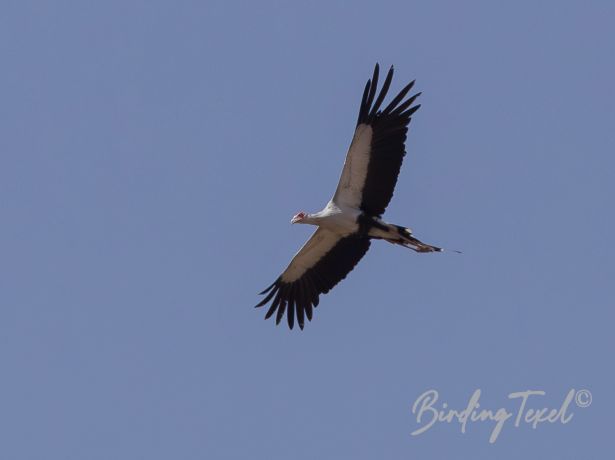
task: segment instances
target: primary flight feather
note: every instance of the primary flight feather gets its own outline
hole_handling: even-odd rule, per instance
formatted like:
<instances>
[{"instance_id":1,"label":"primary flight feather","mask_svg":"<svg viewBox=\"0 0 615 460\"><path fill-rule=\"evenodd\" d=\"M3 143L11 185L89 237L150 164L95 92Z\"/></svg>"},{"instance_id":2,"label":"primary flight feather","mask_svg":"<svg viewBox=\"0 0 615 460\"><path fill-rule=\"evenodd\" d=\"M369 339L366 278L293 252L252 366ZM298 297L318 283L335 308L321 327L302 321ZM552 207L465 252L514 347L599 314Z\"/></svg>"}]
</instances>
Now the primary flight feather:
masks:
<instances>
[{"instance_id":1,"label":"primary flight feather","mask_svg":"<svg viewBox=\"0 0 615 460\"><path fill-rule=\"evenodd\" d=\"M366 253L372 239L382 239L421 252L437 252L443 249L423 243L414 237L408 228L384 222L381 217L392 197L405 152L405 142L411 117L421 105L412 105L421 93L405 98L414 85L414 80L405 86L385 108L380 110L390 86L394 70L390 69L376 98L380 66L376 64L372 78L368 80L364 90L355 131L335 193L322 211L311 214L299 211L290 222L316 225L318 229L297 253L283 273L262 294L267 296L255 307L261 307L271 303L264 318L274 317L278 325L286 313L289 328L293 328L295 319L302 330L306 319L311 321L314 308L318 305L320 294L326 294L350 272Z\"/></svg>"}]
</instances>

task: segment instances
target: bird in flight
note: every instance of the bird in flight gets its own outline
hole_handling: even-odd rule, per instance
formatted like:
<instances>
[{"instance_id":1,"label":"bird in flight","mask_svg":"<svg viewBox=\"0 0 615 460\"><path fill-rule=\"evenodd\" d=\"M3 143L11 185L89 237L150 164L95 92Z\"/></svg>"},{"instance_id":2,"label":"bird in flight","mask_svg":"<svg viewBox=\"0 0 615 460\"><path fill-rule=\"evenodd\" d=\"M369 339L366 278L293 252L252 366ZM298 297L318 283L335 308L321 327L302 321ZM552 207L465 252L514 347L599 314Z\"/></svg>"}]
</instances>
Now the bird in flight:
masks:
<instances>
[{"instance_id":1,"label":"bird in flight","mask_svg":"<svg viewBox=\"0 0 615 460\"><path fill-rule=\"evenodd\" d=\"M270 303L265 319L275 316L276 325L280 323L286 312L288 325L292 329L296 319L300 329L304 328L306 318L311 321L314 309L319 304L319 294L325 294L347 276L369 249L372 239L381 239L422 253L443 251L442 249L422 242L415 238L409 228L384 222L381 217L392 197L405 152L405 142L411 117L419 108L421 104L413 105L421 92L405 99L414 84L414 80L405 86L385 108L380 110L392 81L394 69L390 68L380 91L376 97L380 66L376 64L372 78L367 81L362 98L356 128L335 193L322 211L314 213L299 212L292 218L291 223L311 224L319 227L296 254L282 274L260 294L266 296L256 307L262 307Z\"/></svg>"}]
</instances>

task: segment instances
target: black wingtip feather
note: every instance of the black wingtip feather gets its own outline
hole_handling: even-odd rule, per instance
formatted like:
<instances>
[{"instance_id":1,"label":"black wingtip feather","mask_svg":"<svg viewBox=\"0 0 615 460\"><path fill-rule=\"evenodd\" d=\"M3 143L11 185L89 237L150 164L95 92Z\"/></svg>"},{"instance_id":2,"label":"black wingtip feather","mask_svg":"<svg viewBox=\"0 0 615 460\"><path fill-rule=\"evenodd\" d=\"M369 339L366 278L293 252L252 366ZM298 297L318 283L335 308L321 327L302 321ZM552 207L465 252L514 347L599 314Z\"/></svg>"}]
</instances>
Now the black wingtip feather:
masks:
<instances>
[{"instance_id":1,"label":"black wingtip feather","mask_svg":"<svg viewBox=\"0 0 615 460\"><path fill-rule=\"evenodd\" d=\"M279 280L279 278L275 281L269 286L261 292L260 291L259 295L263 295L273 288Z\"/></svg>"},{"instance_id":2,"label":"black wingtip feather","mask_svg":"<svg viewBox=\"0 0 615 460\"><path fill-rule=\"evenodd\" d=\"M413 115L421 106L421 104L419 104L415 106L400 114L400 116L407 117L405 116L409 117Z\"/></svg>"},{"instance_id":3,"label":"black wingtip feather","mask_svg":"<svg viewBox=\"0 0 615 460\"><path fill-rule=\"evenodd\" d=\"M377 113L385 97L388 92L392 79L394 70L392 65L386 77L382 88L381 89L377 99L370 111L368 118L371 120Z\"/></svg>"},{"instance_id":4,"label":"black wingtip feather","mask_svg":"<svg viewBox=\"0 0 615 460\"><path fill-rule=\"evenodd\" d=\"M366 117L367 116L366 111L367 111L366 106L366 104L371 84L371 79L368 79L368 80L365 86L364 90L360 107L360 109L357 121L357 125L361 124Z\"/></svg>"},{"instance_id":5,"label":"black wingtip feather","mask_svg":"<svg viewBox=\"0 0 615 460\"><path fill-rule=\"evenodd\" d=\"M306 303L305 288L305 277L302 277L298 282L297 295L296 299L297 305L297 314L298 324L302 330L305 322L305 312L307 301Z\"/></svg>"},{"instance_id":6,"label":"black wingtip feather","mask_svg":"<svg viewBox=\"0 0 615 460\"><path fill-rule=\"evenodd\" d=\"M275 321L277 326L280 322L284 315L286 308L286 303L282 303L278 310Z\"/></svg>"},{"instance_id":7,"label":"black wingtip feather","mask_svg":"<svg viewBox=\"0 0 615 460\"><path fill-rule=\"evenodd\" d=\"M265 316L265 319L269 319L275 312L278 307L278 305L284 300L281 300L281 295L280 297L281 292L278 292L278 293L270 307Z\"/></svg>"},{"instance_id":8,"label":"black wingtip feather","mask_svg":"<svg viewBox=\"0 0 615 460\"><path fill-rule=\"evenodd\" d=\"M313 310L312 309L312 305L309 300L308 300L305 307L305 311L307 319L311 322L312 318L312 314Z\"/></svg>"},{"instance_id":9,"label":"black wingtip feather","mask_svg":"<svg viewBox=\"0 0 615 460\"><path fill-rule=\"evenodd\" d=\"M254 307L257 308L258 308L263 306L268 303L271 299L276 293L278 291L278 287L277 287L271 291L261 302ZM271 288L270 286L269 290Z\"/></svg>"},{"instance_id":10,"label":"black wingtip feather","mask_svg":"<svg viewBox=\"0 0 615 460\"><path fill-rule=\"evenodd\" d=\"M294 319L295 313L294 309L292 305L289 305L287 313L287 319L289 327L292 330L294 326Z\"/></svg>"},{"instance_id":11,"label":"black wingtip feather","mask_svg":"<svg viewBox=\"0 0 615 460\"><path fill-rule=\"evenodd\" d=\"M365 112L369 113L370 108L374 100L376 94L379 76L379 65L380 64L376 63L374 70L369 93L366 103Z\"/></svg>"},{"instance_id":12,"label":"black wingtip feather","mask_svg":"<svg viewBox=\"0 0 615 460\"><path fill-rule=\"evenodd\" d=\"M389 104L383 111L383 114L390 114L390 112L396 108L398 104L399 104L414 85L416 80L413 80L401 90L398 94Z\"/></svg>"},{"instance_id":13,"label":"black wingtip feather","mask_svg":"<svg viewBox=\"0 0 615 460\"><path fill-rule=\"evenodd\" d=\"M415 100L423 93L418 93L409 98L392 111L391 114L393 116L397 116L403 112L415 102Z\"/></svg>"},{"instance_id":14,"label":"black wingtip feather","mask_svg":"<svg viewBox=\"0 0 615 460\"><path fill-rule=\"evenodd\" d=\"M293 310L295 308L296 302L297 292L297 288L296 283L295 283L287 285L289 286L289 287L287 295L288 306L287 307L287 311Z\"/></svg>"}]
</instances>

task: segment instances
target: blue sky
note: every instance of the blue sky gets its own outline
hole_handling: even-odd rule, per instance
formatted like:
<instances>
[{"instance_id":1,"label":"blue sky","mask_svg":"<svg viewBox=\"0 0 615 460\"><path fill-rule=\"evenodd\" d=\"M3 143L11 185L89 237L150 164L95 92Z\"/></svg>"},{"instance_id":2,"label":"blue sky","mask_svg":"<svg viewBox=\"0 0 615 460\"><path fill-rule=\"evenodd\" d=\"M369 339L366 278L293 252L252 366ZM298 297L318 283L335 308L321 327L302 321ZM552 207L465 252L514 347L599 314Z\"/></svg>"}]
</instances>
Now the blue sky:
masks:
<instances>
[{"instance_id":1,"label":"blue sky","mask_svg":"<svg viewBox=\"0 0 615 460\"><path fill-rule=\"evenodd\" d=\"M337 2L303 4L284 2L19 2L4 2L0 16L0 300L0 457L10 459L180 459L601 458L608 447L615 403L612 359L614 278L615 114L615 8L611 2ZM375 62L396 68L392 91L416 78L422 106L412 121L405 162L386 220L411 227L420 239L464 252L420 255L378 241L348 278L325 297L304 332L276 326L253 308L259 291L272 282L311 233L310 228L288 224L295 211L318 211L332 195L353 130L362 90ZM415 399L431 388L452 408L463 409L475 389L481 389L481 408L515 408L507 394L530 389L547 392L533 407L559 407L569 390L589 389L594 399L587 409L571 404L569 424L505 425L496 443L488 443L492 423L471 423L463 435L458 423L439 423L418 437L409 434L421 426L410 410Z\"/></svg>"}]
</instances>

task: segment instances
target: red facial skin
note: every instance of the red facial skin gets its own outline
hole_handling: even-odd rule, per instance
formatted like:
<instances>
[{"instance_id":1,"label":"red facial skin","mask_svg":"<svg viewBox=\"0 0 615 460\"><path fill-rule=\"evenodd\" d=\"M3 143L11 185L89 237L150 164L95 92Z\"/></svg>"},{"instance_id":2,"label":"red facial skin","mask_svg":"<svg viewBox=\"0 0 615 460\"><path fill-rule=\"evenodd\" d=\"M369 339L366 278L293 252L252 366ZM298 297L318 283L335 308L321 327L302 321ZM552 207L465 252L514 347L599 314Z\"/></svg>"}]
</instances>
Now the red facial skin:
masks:
<instances>
[{"instance_id":1,"label":"red facial skin","mask_svg":"<svg viewBox=\"0 0 615 460\"><path fill-rule=\"evenodd\" d=\"M302 211L298 213L292 218L291 223L295 223L299 222L305 218L306 217L306 213Z\"/></svg>"}]
</instances>

